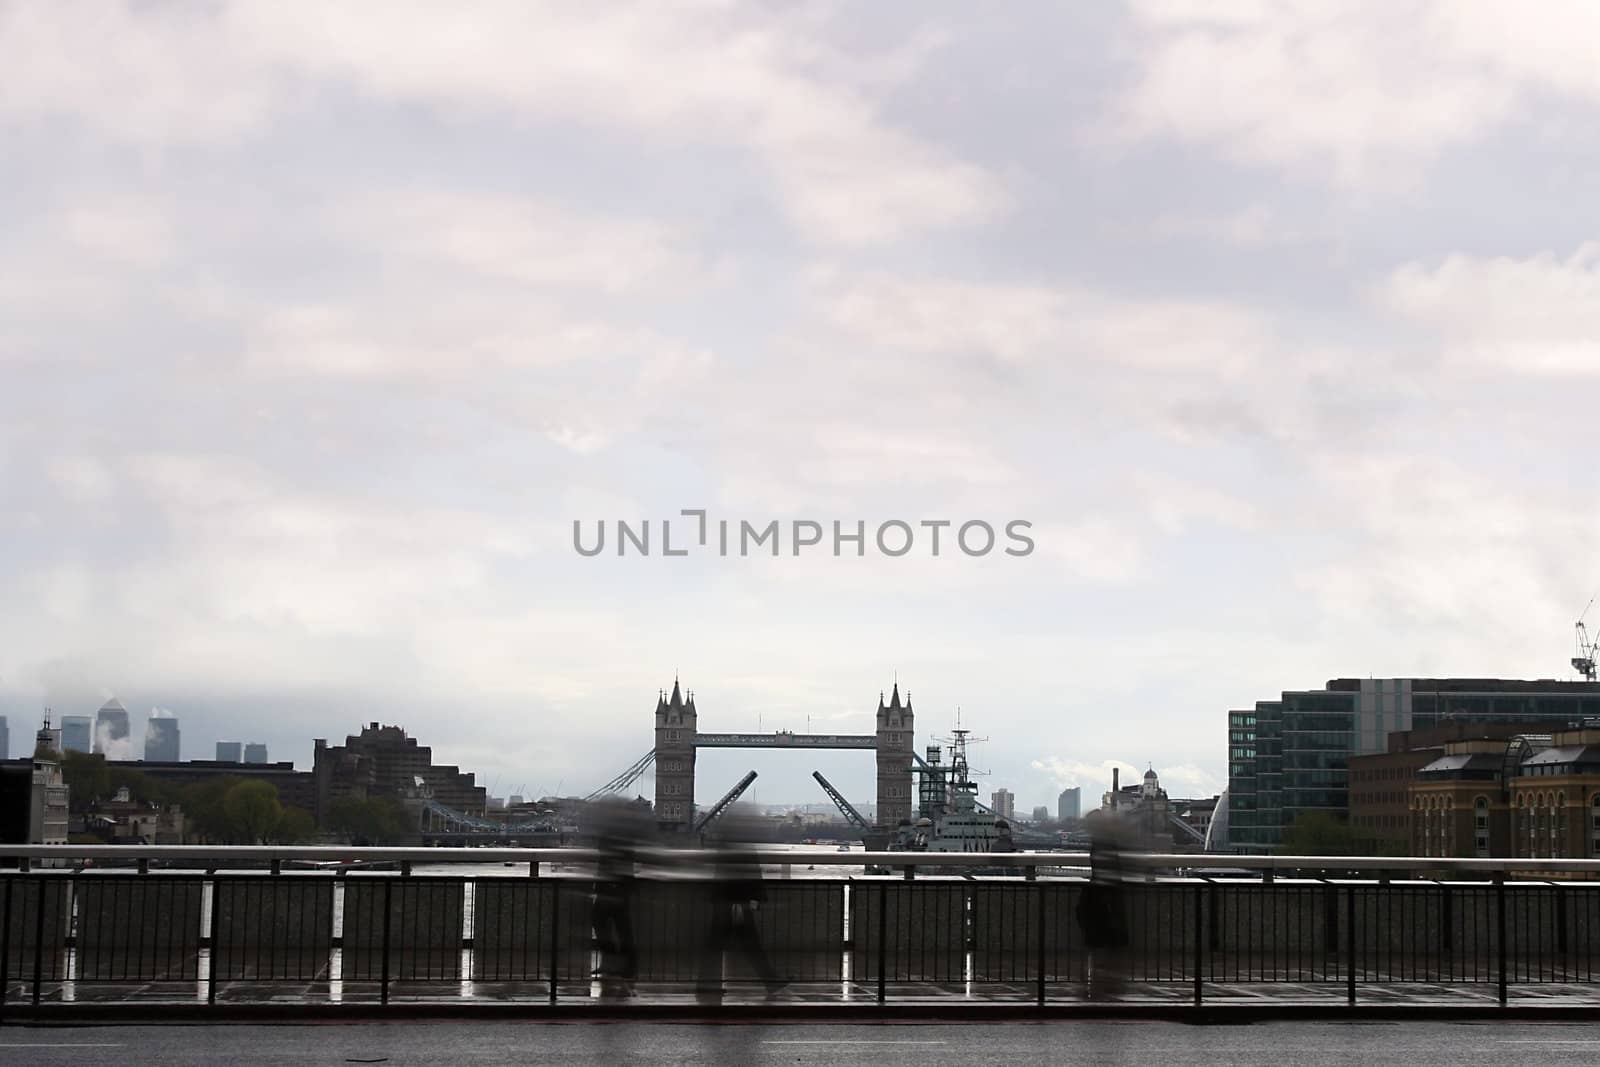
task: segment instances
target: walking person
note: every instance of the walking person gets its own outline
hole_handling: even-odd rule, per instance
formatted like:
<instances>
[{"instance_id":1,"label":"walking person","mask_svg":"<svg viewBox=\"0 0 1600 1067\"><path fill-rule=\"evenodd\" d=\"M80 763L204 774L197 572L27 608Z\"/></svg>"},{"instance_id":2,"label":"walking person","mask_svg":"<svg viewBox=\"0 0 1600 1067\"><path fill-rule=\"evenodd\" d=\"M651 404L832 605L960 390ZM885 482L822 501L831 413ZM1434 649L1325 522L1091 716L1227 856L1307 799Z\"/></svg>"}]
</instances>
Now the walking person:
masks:
<instances>
[{"instance_id":1,"label":"walking person","mask_svg":"<svg viewBox=\"0 0 1600 1067\"><path fill-rule=\"evenodd\" d=\"M710 923L700 962L697 998L701 1003L720 1003L724 994L724 975L731 954L747 964L764 986L768 999L775 998L785 984L778 976L761 940L759 918L766 895L759 863L737 859L730 852L737 825L730 823L719 836L720 853L713 866L713 877L710 889Z\"/></svg>"},{"instance_id":2,"label":"walking person","mask_svg":"<svg viewBox=\"0 0 1600 1067\"><path fill-rule=\"evenodd\" d=\"M597 957L595 975L600 981L602 999L623 999L633 995L638 969L638 951L634 936L632 913L637 885L637 852L640 828L623 803L614 801L599 805L594 828L596 849L599 853L591 897L591 928Z\"/></svg>"},{"instance_id":3,"label":"walking person","mask_svg":"<svg viewBox=\"0 0 1600 1067\"><path fill-rule=\"evenodd\" d=\"M1079 900L1078 917L1086 953L1085 989L1087 998L1093 1000L1115 999L1121 992L1127 975L1127 950L1129 935L1126 911L1125 887L1118 845L1109 834L1096 834L1091 843L1091 877Z\"/></svg>"}]
</instances>

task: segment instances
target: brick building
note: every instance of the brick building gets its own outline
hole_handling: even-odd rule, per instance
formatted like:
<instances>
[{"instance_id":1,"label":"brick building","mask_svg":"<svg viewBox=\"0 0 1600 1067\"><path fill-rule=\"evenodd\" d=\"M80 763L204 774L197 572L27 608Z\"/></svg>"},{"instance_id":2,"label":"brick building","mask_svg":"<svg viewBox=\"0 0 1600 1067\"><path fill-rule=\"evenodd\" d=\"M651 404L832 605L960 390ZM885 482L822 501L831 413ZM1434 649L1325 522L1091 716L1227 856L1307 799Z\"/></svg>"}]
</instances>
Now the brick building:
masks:
<instances>
[{"instance_id":1,"label":"brick building","mask_svg":"<svg viewBox=\"0 0 1600 1067\"><path fill-rule=\"evenodd\" d=\"M462 772L456 765L434 765L430 746L421 746L399 726L385 726L372 721L357 735L348 735L343 746L329 746L325 739L315 739L313 775L315 800L312 811L318 826L325 826L330 803L343 796L387 796L399 800L426 795L443 805L471 815L483 816L487 809L487 790L475 784L474 774Z\"/></svg>"},{"instance_id":2,"label":"brick building","mask_svg":"<svg viewBox=\"0 0 1600 1067\"><path fill-rule=\"evenodd\" d=\"M1551 734L1549 745L1521 760L1515 777L1510 780L1509 803L1511 818L1512 854L1518 857L1600 858L1600 727L1587 726Z\"/></svg>"}]
</instances>

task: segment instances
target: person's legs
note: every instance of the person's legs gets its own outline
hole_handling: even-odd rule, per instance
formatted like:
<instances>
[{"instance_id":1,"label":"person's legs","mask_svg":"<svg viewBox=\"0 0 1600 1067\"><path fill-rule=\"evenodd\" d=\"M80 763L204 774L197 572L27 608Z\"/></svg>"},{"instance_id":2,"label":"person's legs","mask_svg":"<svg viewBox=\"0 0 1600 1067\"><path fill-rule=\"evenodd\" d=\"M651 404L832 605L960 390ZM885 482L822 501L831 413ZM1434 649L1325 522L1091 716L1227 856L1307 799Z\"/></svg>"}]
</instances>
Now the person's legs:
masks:
<instances>
[{"instance_id":1,"label":"person's legs","mask_svg":"<svg viewBox=\"0 0 1600 1067\"><path fill-rule=\"evenodd\" d=\"M697 999L704 1001L713 1000L720 1001L723 991L724 952L727 946L729 937L729 920L719 910L713 915L707 938L702 948L697 985Z\"/></svg>"},{"instance_id":2,"label":"person's legs","mask_svg":"<svg viewBox=\"0 0 1600 1067\"><path fill-rule=\"evenodd\" d=\"M776 992L786 984L779 979L761 940L759 930L753 918L747 915L738 926L738 937L743 955L748 960L770 995Z\"/></svg>"}]
</instances>

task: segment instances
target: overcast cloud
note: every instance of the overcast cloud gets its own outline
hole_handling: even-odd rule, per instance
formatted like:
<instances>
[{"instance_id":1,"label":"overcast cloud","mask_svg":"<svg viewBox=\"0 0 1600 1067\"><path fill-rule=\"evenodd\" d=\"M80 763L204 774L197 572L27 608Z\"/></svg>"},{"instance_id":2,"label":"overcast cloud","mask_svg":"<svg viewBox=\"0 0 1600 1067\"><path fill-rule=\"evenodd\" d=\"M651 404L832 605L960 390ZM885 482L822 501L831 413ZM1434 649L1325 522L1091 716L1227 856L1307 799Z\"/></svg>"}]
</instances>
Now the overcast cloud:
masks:
<instances>
[{"instance_id":1,"label":"overcast cloud","mask_svg":"<svg viewBox=\"0 0 1600 1067\"><path fill-rule=\"evenodd\" d=\"M1168 772L1173 792L1212 793L1225 784L1225 711L1336 676L1569 676L1570 626L1600 583L1593 390L1600 372L1600 14L1592 4L1327 3L1064 5L539 5L520 1L453 5L0 3L0 488L0 704L17 754L42 705L85 715L113 693L140 719L158 705L181 718L185 755L207 757L216 738L268 741L273 755L309 765L312 740L394 721L501 792L586 792L648 749L655 693L677 674L696 691L703 728L868 731L878 694L898 679L918 708L919 743L962 721L986 738L973 762L1028 809L1072 783L1097 796L1114 766ZM1031 519L1031 557L579 558L571 520L668 518L686 507L737 520ZM756 766L760 801L820 800L813 765L862 802L873 786L867 758L715 752L702 756L702 800Z\"/></svg>"}]
</instances>

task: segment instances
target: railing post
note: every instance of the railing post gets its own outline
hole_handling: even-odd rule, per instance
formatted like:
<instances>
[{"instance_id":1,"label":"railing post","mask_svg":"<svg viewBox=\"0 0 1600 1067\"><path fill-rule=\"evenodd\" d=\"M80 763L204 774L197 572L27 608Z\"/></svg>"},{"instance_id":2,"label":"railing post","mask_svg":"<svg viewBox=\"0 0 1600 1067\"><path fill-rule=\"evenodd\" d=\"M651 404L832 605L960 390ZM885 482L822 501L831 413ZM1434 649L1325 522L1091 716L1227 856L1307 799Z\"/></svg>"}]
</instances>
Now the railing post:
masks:
<instances>
[{"instance_id":1,"label":"railing post","mask_svg":"<svg viewBox=\"0 0 1600 1067\"><path fill-rule=\"evenodd\" d=\"M9 956L12 903L17 877L13 875L7 875L5 879L5 896L2 915L0 913L0 1023L4 1018L4 1011L9 985Z\"/></svg>"},{"instance_id":2,"label":"railing post","mask_svg":"<svg viewBox=\"0 0 1600 1067\"><path fill-rule=\"evenodd\" d=\"M878 950L877 1003L882 1006L886 1001L887 922L887 894L888 882L879 884L878 915Z\"/></svg>"},{"instance_id":3,"label":"railing post","mask_svg":"<svg viewBox=\"0 0 1600 1067\"><path fill-rule=\"evenodd\" d=\"M1507 1006L1508 996L1507 947L1507 918L1504 873L1497 873L1495 880L1497 920L1497 946L1498 968L1497 982L1499 1004L1503 1007Z\"/></svg>"},{"instance_id":4,"label":"railing post","mask_svg":"<svg viewBox=\"0 0 1600 1067\"><path fill-rule=\"evenodd\" d=\"M1561 965L1561 975L1558 981L1567 981L1570 961L1569 954L1568 918L1567 900L1570 894L1557 888L1553 893L1556 904L1556 920L1557 950Z\"/></svg>"},{"instance_id":5,"label":"railing post","mask_svg":"<svg viewBox=\"0 0 1600 1067\"><path fill-rule=\"evenodd\" d=\"M380 1004L388 1005L389 995L391 951L392 897L393 880L385 877L382 949L381 955L382 971L380 990Z\"/></svg>"},{"instance_id":6,"label":"railing post","mask_svg":"<svg viewBox=\"0 0 1600 1067\"><path fill-rule=\"evenodd\" d=\"M1037 1005L1042 1008L1046 1002L1045 904L1044 900L1045 886L1037 881L1034 887L1036 902L1037 952L1036 996Z\"/></svg>"},{"instance_id":7,"label":"railing post","mask_svg":"<svg viewBox=\"0 0 1600 1067\"><path fill-rule=\"evenodd\" d=\"M1356 926L1355 885L1351 884L1346 886L1346 930L1348 950L1347 955L1347 1004L1352 1007L1356 1004L1356 961L1358 940Z\"/></svg>"},{"instance_id":8,"label":"railing post","mask_svg":"<svg viewBox=\"0 0 1600 1067\"><path fill-rule=\"evenodd\" d=\"M1193 915L1194 926L1193 933L1194 948L1193 961L1194 974L1193 981L1193 1000L1195 1008L1201 1007L1203 998L1203 972L1202 955L1205 942L1203 924L1205 910L1204 905L1204 898L1208 894L1209 884L1194 886Z\"/></svg>"},{"instance_id":9,"label":"railing post","mask_svg":"<svg viewBox=\"0 0 1600 1067\"><path fill-rule=\"evenodd\" d=\"M218 939L220 903L219 882L214 876L212 880L211 907L208 933L210 966L207 995L208 1004L215 1005L217 993L219 962Z\"/></svg>"},{"instance_id":10,"label":"railing post","mask_svg":"<svg viewBox=\"0 0 1600 1067\"><path fill-rule=\"evenodd\" d=\"M560 880L552 878L549 882L551 899L550 917L549 1003L553 1006L557 1003L559 972L559 942Z\"/></svg>"},{"instance_id":11,"label":"railing post","mask_svg":"<svg viewBox=\"0 0 1600 1067\"><path fill-rule=\"evenodd\" d=\"M1452 953L1455 947L1453 906L1453 895L1449 885L1441 885L1440 907L1441 925L1441 948Z\"/></svg>"},{"instance_id":12,"label":"railing post","mask_svg":"<svg viewBox=\"0 0 1600 1067\"><path fill-rule=\"evenodd\" d=\"M33 1005L39 1005L41 998L44 925L45 897L45 886L49 883L41 879L36 879L39 888L35 922L35 956L31 997Z\"/></svg>"}]
</instances>

